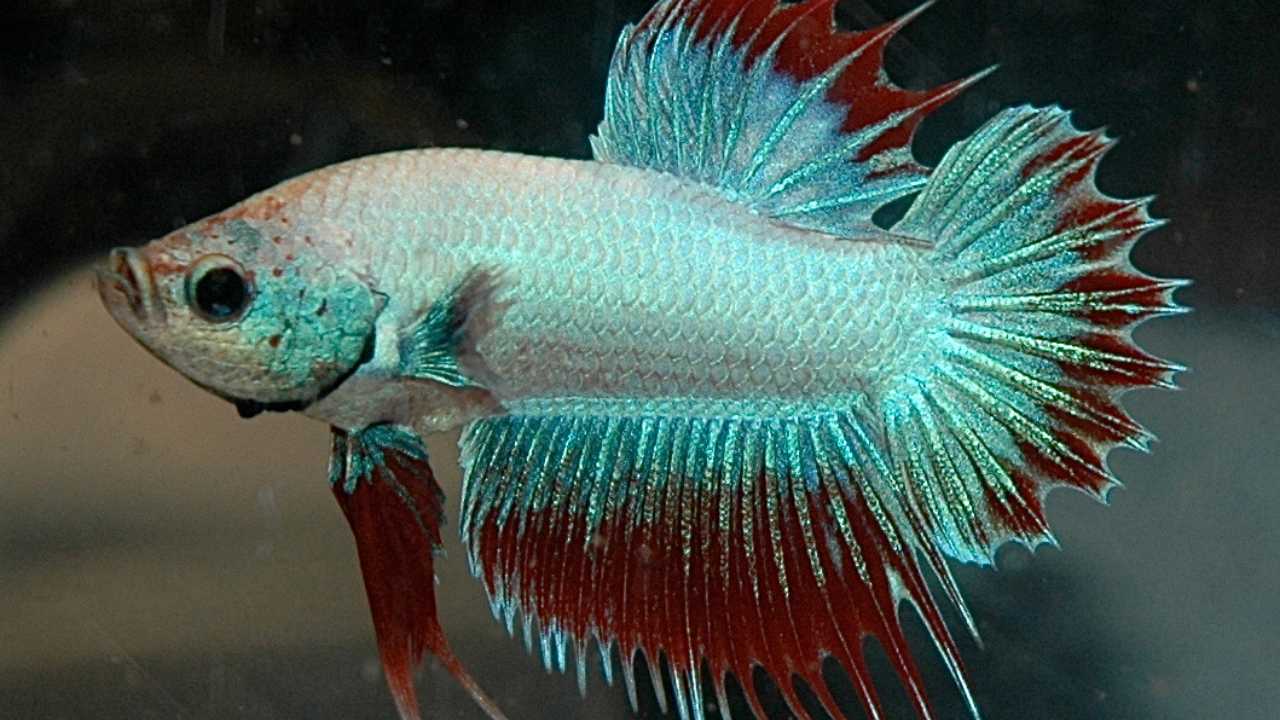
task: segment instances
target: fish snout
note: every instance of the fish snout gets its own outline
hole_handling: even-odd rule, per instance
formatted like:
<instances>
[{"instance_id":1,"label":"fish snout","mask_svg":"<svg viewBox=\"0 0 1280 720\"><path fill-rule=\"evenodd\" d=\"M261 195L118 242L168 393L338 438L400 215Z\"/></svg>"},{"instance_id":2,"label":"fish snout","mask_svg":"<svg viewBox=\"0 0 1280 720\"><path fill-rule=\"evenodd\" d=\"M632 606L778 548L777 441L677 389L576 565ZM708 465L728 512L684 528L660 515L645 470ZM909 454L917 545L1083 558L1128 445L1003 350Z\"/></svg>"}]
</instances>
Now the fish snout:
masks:
<instances>
[{"instance_id":1,"label":"fish snout","mask_svg":"<svg viewBox=\"0 0 1280 720\"><path fill-rule=\"evenodd\" d=\"M151 324L163 320L163 308L159 301L151 268L142 252L133 248L118 247L111 251L105 264L99 267L97 274L98 291L104 303L119 320L139 325Z\"/></svg>"}]
</instances>

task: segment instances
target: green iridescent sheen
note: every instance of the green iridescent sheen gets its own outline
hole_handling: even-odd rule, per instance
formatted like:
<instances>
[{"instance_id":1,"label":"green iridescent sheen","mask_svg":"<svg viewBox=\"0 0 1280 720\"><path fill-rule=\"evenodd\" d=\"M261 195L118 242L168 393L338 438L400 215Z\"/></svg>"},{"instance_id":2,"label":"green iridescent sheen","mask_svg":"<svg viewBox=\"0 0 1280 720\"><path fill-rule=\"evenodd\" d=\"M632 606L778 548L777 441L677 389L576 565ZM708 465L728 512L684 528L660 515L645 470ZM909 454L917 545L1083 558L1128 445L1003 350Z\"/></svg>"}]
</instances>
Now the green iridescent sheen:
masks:
<instances>
[{"instance_id":1,"label":"green iridescent sheen","mask_svg":"<svg viewBox=\"0 0 1280 720\"><path fill-rule=\"evenodd\" d=\"M348 494L355 493L361 483L371 482L376 472L387 467L386 452L393 451L412 459L426 463L429 459L426 447L417 434L408 428L389 424L378 424L353 433L334 430L328 477L331 486L340 487Z\"/></svg>"},{"instance_id":2,"label":"green iridescent sheen","mask_svg":"<svg viewBox=\"0 0 1280 720\"><path fill-rule=\"evenodd\" d=\"M368 288L349 274L333 269L306 276L296 265L283 265L278 272L260 272L255 279L252 305L236 329L244 343L259 348L275 386L281 390L322 387L357 364L365 350L378 310L376 298Z\"/></svg>"},{"instance_id":3,"label":"green iridescent sheen","mask_svg":"<svg viewBox=\"0 0 1280 720\"><path fill-rule=\"evenodd\" d=\"M605 519L625 512L634 524L655 524L663 517L689 517L693 506L709 499L728 508L748 501L748 489L760 477L768 484L766 520L770 534L780 532L783 508L800 513L807 540L815 540L804 496L820 482L840 482L880 488L878 495L893 496L877 466L883 464L877 449L863 440L862 421L850 412L832 412L784 419L574 416L501 416L470 424L461 442L464 475L461 534L470 542L473 569L479 570L480 546L474 531L491 514L500 525L510 522L524 523L529 515L551 509L556 515L582 516L587 522L586 542ZM749 555L754 553L754 537L750 523L733 542L744 544ZM815 543L808 543L814 571L822 577ZM892 537L898 535L893 522L886 514L883 530ZM852 538L845 519L839 531ZM890 506L888 513L902 513L903 508ZM497 611L508 611L496 597ZM726 520L721 532L731 532Z\"/></svg>"},{"instance_id":4,"label":"green iridescent sheen","mask_svg":"<svg viewBox=\"0 0 1280 720\"><path fill-rule=\"evenodd\" d=\"M472 272L435 302L420 321L405 334L400 343L400 373L407 377L433 381L454 387L480 387L479 383L465 374L459 363L459 355L466 340L466 328L474 304L484 301L489 286L487 275L481 272Z\"/></svg>"},{"instance_id":5,"label":"green iridescent sheen","mask_svg":"<svg viewBox=\"0 0 1280 720\"><path fill-rule=\"evenodd\" d=\"M601 161L663 171L715 187L731 199L790 224L847 237L872 228L871 215L878 207L919 189L927 178L912 158L909 145L894 144L869 157L859 157L871 142L900 125L910 106L850 133L845 126L849 107L829 97L845 71L863 55L852 51L816 76L801 82L774 70L780 44L766 45L756 57L749 42L735 45L733 33L713 34L710 40L679 12L672 12L660 23L623 29L612 59L602 122L591 140L594 156ZM952 94L985 76L984 71L947 91ZM914 13L899 20L899 25L909 21Z\"/></svg>"},{"instance_id":6,"label":"green iridescent sheen","mask_svg":"<svg viewBox=\"0 0 1280 720\"><path fill-rule=\"evenodd\" d=\"M239 219L229 220L223 227L225 231L229 236L228 243L236 246L238 250L246 255L253 255L258 253L263 241L262 233L249 222Z\"/></svg>"}]
</instances>

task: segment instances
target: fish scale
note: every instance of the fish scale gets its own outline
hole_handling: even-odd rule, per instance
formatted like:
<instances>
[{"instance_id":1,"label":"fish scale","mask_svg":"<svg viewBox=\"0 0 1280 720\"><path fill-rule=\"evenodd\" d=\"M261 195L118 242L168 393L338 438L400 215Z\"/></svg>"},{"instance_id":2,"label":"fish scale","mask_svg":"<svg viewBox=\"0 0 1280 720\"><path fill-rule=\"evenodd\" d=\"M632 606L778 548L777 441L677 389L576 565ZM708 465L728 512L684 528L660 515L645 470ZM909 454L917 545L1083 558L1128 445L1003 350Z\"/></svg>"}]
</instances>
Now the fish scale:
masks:
<instances>
[{"instance_id":1,"label":"fish scale","mask_svg":"<svg viewBox=\"0 0 1280 720\"><path fill-rule=\"evenodd\" d=\"M349 163L309 179L301 205L333 208L326 195L344 198L328 218L356 230L356 252L392 301L387 311L411 322L417 312L475 266L490 269L501 279L498 301L511 306L477 346L493 376L490 388L501 401L515 407L528 400L567 395L600 398L601 412L623 411L626 402L610 404L608 398L670 398L677 387L683 400L666 404L673 410L699 411L702 400L772 397L823 402L878 383L878 376L910 350L911 328L924 328L941 296L919 251L873 238L849 240L782 226L723 199L710 188L655 171L471 150L424 150L382 155ZM825 337L832 350L814 358L816 338ZM416 220L425 217L437 219L424 232ZM707 358L725 358L712 368Z\"/></svg>"}]
</instances>

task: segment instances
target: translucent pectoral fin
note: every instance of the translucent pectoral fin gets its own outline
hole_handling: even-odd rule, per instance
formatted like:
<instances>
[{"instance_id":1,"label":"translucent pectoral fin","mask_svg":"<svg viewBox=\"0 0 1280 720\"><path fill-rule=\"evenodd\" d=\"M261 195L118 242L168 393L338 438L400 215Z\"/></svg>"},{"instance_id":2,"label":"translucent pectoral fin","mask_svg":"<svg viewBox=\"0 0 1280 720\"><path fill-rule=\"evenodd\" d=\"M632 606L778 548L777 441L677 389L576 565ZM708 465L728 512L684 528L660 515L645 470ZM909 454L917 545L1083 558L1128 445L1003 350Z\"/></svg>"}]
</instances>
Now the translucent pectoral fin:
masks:
<instances>
[{"instance_id":1,"label":"translucent pectoral fin","mask_svg":"<svg viewBox=\"0 0 1280 720\"><path fill-rule=\"evenodd\" d=\"M415 720L421 716L412 675L426 651L435 655L492 719L503 720L504 716L475 683L453 653L439 623L434 589L433 552L441 544L439 528L443 518L443 495L429 466L426 448L412 430L380 424L352 434L335 428L329 478L335 495L353 531L385 676L402 720Z\"/></svg>"},{"instance_id":2,"label":"translucent pectoral fin","mask_svg":"<svg viewBox=\"0 0 1280 720\"><path fill-rule=\"evenodd\" d=\"M493 326L504 306L493 299L498 286L495 273L476 267L434 302L399 340L400 372L404 377L437 382L451 387L464 388L483 387L487 372L482 361L474 353L475 342Z\"/></svg>"}]
</instances>

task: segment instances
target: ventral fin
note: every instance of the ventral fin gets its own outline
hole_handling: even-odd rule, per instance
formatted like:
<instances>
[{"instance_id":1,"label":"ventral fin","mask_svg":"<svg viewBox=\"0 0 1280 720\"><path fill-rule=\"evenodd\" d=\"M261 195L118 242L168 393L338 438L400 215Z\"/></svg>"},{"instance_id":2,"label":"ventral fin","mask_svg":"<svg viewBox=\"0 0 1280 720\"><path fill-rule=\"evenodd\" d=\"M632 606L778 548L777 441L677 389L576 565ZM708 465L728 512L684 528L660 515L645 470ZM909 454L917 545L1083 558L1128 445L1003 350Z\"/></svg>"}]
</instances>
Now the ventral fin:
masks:
<instances>
[{"instance_id":1,"label":"ventral fin","mask_svg":"<svg viewBox=\"0 0 1280 720\"><path fill-rule=\"evenodd\" d=\"M773 0L665 0L621 34L610 68L604 118L592 143L597 160L668 172L713 186L730 198L789 224L847 237L872 228L871 214L882 205L920 189L928 172L911 157L911 142L917 126L929 114L982 77L984 73L919 92L900 88L889 80L883 69L883 50L891 38L928 5L923 5L894 22L859 32L839 32L834 25L834 0L814 0L786 5Z\"/></svg>"},{"instance_id":2,"label":"ventral fin","mask_svg":"<svg viewBox=\"0 0 1280 720\"><path fill-rule=\"evenodd\" d=\"M472 351L476 340L492 326L503 306L493 298L499 286L495 274L482 268L474 268L432 304L399 340L400 372L404 377L437 382L456 388L483 388L484 367Z\"/></svg>"},{"instance_id":3,"label":"ventral fin","mask_svg":"<svg viewBox=\"0 0 1280 720\"><path fill-rule=\"evenodd\" d=\"M919 718L933 718L922 679L898 620L902 600L913 604L976 718L956 647L927 585L919 557L929 564L947 595L958 602L960 596L940 554L923 544L907 511L896 500L886 464L864 424L852 412L826 411L796 418L729 418L650 416L503 416L472 422L461 440L464 483L462 530L473 571L482 578L498 616L512 629L518 616L529 633L539 633L537 645L547 666L564 670L570 649L582 678L592 641L606 649L619 648L629 697L636 698L632 665L639 655L648 660L657 687L664 684L657 660L665 658L678 714L684 720L704 718L703 668L709 668L717 699L726 698L728 674L736 676L756 717L767 718L752 679L756 666L769 674L795 717L811 718L793 683L802 678L831 717L844 717L821 672L825 658L835 658L850 677L869 718L885 717L863 650L865 636L874 636L884 648Z\"/></svg>"},{"instance_id":4,"label":"ventral fin","mask_svg":"<svg viewBox=\"0 0 1280 720\"><path fill-rule=\"evenodd\" d=\"M419 720L419 706L412 675L426 652L432 652L493 720L505 720L503 714L471 678L452 651L437 618L433 554L440 545L440 526L443 520L443 494L433 478L425 446L411 430L388 425L377 425L353 434L334 428L330 472L331 487L353 531L385 676L402 720Z\"/></svg>"}]
</instances>

